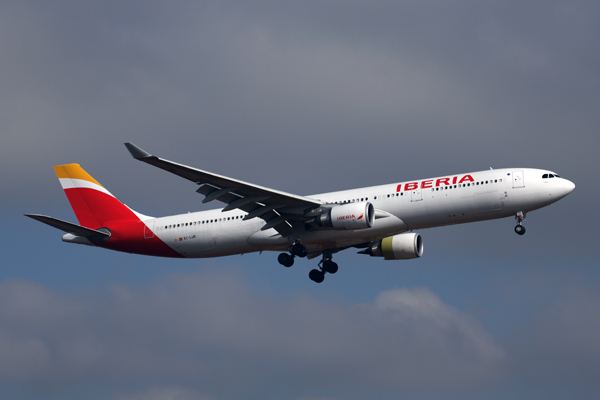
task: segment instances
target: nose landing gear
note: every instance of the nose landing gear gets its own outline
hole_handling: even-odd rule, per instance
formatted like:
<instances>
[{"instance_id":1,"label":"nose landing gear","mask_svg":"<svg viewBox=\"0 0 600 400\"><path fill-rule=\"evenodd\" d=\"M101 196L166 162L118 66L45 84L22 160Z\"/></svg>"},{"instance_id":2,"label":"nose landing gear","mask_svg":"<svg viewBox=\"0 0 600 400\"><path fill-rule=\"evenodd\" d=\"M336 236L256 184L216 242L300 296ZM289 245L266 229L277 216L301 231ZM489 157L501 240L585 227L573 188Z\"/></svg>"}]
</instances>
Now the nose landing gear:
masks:
<instances>
[{"instance_id":1,"label":"nose landing gear","mask_svg":"<svg viewBox=\"0 0 600 400\"><path fill-rule=\"evenodd\" d=\"M525 234L526 230L524 226L521 224L525 221L526 217L526 213L521 211L516 214L515 219L517 220L517 224L514 229L517 234L521 235Z\"/></svg>"}]
</instances>

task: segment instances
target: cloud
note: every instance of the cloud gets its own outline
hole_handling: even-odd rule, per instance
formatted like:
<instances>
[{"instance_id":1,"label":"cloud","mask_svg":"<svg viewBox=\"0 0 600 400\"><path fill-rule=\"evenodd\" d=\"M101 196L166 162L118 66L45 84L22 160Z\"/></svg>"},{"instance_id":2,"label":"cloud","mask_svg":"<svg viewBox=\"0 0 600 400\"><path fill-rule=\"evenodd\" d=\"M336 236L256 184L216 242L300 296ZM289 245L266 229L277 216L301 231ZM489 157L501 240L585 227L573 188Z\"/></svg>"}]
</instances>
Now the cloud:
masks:
<instances>
[{"instance_id":1,"label":"cloud","mask_svg":"<svg viewBox=\"0 0 600 400\"><path fill-rule=\"evenodd\" d=\"M593 90L599 58L589 50L598 29L587 4L530 6L510 2L500 5L397 3L275 5L261 1L251 7L237 1L174 4L166 7L159 4L106 2L92 5L61 1L53 5L8 1L3 9L0 48L5 60L0 76L4 107L0 110L2 137L0 164L4 183L22 198L33 197L42 189L9 172L18 164L22 175L32 177L59 163L81 162L118 179L121 188L130 186L122 168L135 168L120 143L131 140L152 152L219 173L262 184L301 194L329 191L354 187L357 181L376 184L395 180L440 175L449 165L457 172L484 165L503 166L526 159L533 166L551 156L562 161L566 150L576 163L588 158L574 151L570 132L578 132L589 144L598 141L593 131L598 92ZM274 165L283 165L309 176L322 176L326 170L328 179L286 179ZM146 179L162 185L162 175L149 172ZM595 146L580 146L583 152Z\"/></svg>"},{"instance_id":2,"label":"cloud","mask_svg":"<svg viewBox=\"0 0 600 400\"><path fill-rule=\"evenodd\" d=\"M170 386L168 387L151 387L140 391L129 393L119 393L113 398L116 400L214 400L214 397L207 396L193 389L189 389L175 386Z\"/></svg>"},{"instance_id":3,"label":"cloud","mask_svg":"<svg viewBox=\"0 0 600 400\"><path fill-rule=\"evenodd\" d=\"M20 281L4 282L0 287L1 310L0 315L0 381L17 379L39 389L68 394L73 388L98 382L104 387L113 388L121 399L160 393L175 398L187 398L189 390L221 398L240 397L253 398L297 394L350 398L373 392L387 396L397 392L414 393L469 392L497 378L505 359L504 351L476 320L446 304L428 289L394 289L382 293L372 302L349 307L305 296L281 298L254 293L233 275L215 273L172 276L168 282L144 288L132 288L116 285L96 293L61 295L39 285ZM131 390L144 382L151 382L148 388L139 391Z\"/></svg>"}]
</instances>

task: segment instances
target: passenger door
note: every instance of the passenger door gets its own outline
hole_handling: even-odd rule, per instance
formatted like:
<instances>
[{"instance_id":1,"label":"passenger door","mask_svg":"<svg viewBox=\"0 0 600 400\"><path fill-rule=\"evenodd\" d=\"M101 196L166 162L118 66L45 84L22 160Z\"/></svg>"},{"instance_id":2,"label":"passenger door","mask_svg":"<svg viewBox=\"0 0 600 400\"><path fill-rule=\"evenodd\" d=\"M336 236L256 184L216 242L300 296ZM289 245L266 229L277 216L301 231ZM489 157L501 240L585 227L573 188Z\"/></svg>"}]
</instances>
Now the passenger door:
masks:
<instances>
[{"instance_id":1,"label":"passenger door","mask_svg":"<svg viewBox=\"0 0 600 400\"><path fill-rule=\"evenodd\" d=\"M512 176L513 188L521 188L525 187L523 171L519 171L514 171L512 172Z\"/></svg>"},{"instance_id":2,"label":"passenger door","mask_svg":"<svg viewBox=\"0 0 600 400\"><path fill-rule=\"evenodd\" d=\"M411 202L414 202L423 200L422 195L422 190L420 187L412 190L411 191Z\"/></svg>"},{"instance_id":3,"label":"passenger door","mask_svg":"<svg viewBox=\"0 0 600 400\"><path fill-rule=\"evenodd\" d=\"M144 222L144 239L150 239L154 237L154 229L155 221L153 220L149 222Z\"/></svg>"}]
</instances>

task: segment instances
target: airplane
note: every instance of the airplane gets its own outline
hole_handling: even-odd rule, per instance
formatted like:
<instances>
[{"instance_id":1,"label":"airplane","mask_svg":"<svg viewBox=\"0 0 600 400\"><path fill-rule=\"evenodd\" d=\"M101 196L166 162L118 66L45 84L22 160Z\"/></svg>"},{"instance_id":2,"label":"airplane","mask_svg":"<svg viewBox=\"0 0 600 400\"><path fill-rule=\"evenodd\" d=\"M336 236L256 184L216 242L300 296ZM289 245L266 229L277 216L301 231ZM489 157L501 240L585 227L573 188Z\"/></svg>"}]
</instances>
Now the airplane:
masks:
<instances>
[{"instance_id":1,"label":"airplane","mask_svg":"<svg viewBox=\"0 0 600 400\"><path fill-rule=\"evenodd\" d=\"M29 217L66 232L61 239L65 242L94 246L122 252L153 256L183 258L207 258L266 251L281 251L277 262L286 267L292 267L295 258L321 258L317 268L310 271L309 278L316 283L322 283L326 273L335 274L339 267L332 259L335 253L350 248L361 249L357 253L392 260L416 259L423 255L423 238L414 230L515 216L516 221L515 232L522 236L525 232L524 222L527 213L558 201L574 190L575 184L548 170L524 168L495 169L305 196L301 196L267 188L183 165L157 157L128 142L125 146L134 158L167 171L191 181L199 186L196 192L204 196L202 204L217 200L226 204L223 208L157 218L138 213L122 203L77 164L58 165L54 169L80 225L39 214L24 214Z\"/></svg>"}]
</instances>

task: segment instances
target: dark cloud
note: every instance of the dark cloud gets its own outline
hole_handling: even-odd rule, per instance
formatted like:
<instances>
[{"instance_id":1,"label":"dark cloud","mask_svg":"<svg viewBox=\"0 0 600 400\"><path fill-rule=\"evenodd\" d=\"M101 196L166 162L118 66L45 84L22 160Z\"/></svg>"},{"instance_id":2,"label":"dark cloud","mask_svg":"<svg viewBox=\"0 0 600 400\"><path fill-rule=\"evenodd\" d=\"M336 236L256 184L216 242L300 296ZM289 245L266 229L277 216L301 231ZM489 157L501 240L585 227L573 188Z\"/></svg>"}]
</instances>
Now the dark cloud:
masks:
<instances>
[{"instance_id":1,"label":"dark cloud","mask_svg":"<svg viewBox=\"0 0 600 400\"><path fill-rule=\"evenodd\" d=\"M213 400L216 398L209 396L207 396L197 391L192 389L173 386L169 386L165 387L152 387L135 392L129 393L120 393L115 396L115 400Z\"/></svg>"},{"instance_id":2,"label":"dark cloud","mask_svg":"<svg viewBox=\"0 0 600 400\"><path fill-rule=\"evenodd\" d=\"M369 393L380 393L384 398L396 393L468 393L488 382L497 380L505 362L505 352L475 319L446 304L428 289L393 289L382 293L372 302L351 307L303 296L280 298L254 293L234 276L226 274L172 276L167 282L140 289L117 286L92 294L60 294L36 284L14 281L0 285L0 339L0 380L26 381L31 387L65 396L84 383L95 391L104 386L123 393L146 382L169 382L174 387L157 390L184 388L220 398L293 398L301 395L324 394L342 398L360 398Z\"/></svg>"},{"instance_id":3,"label":"dark cloud","mask_svg":"<svg viewBox=\"0 0 600 400\"><path fill-rule=\"evenodd\" d=\"M511 343L514 353L513 368L521 377L521 384L530 390L536 387L547 387L559 392L569 391L575 396L583 398L592 396L600 391L600 385L595 378L595 373L600 367L600 351L595 340L600 334L600 310L598 306L600 297L595 289L586 284L574 285L570 284L558 298L551 302L544 311L536 316L526 330L518 330L512 338ZM577 390L571 385L576 384Z\"/></svg>"}]
</instances>

